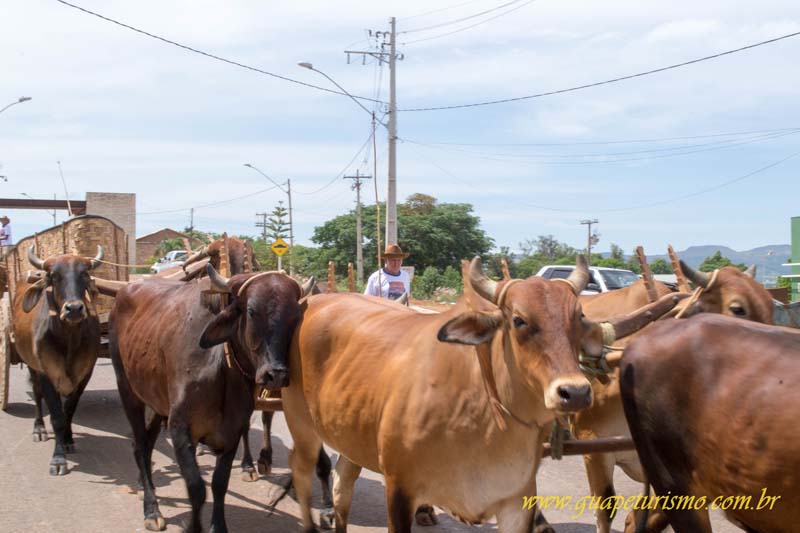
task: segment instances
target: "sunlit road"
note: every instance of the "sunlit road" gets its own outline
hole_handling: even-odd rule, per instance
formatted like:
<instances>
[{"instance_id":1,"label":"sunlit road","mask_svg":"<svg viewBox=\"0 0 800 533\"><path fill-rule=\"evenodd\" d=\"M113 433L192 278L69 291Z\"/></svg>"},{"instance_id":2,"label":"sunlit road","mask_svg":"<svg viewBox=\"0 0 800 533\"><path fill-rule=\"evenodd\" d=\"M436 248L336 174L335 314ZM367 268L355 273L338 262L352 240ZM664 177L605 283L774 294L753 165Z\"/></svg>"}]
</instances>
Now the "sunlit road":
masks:
<instances>
[{"instance_id":1,"label":"sunlit road","mask_svg":"<svg viewBox=\"0 0 800 533\"><path fill-rule=\"evenodd\" d=\"M136 492L138 474L132 456L129 426L124 416L115 386L114 374L109 360L101 358L77 412L74 427L77 452L68 456L70 474L59 478L49 477L48 466L54 442L33 443L31 437L34 410L26 369L12 368L9 410L0 416L0 531L105 533L120 531L143 531L142 504ZM237 468L232 476L227 498L226 517L231 532L300 532L299 506L287 497L279 504L275 513L268 517L269 504L287 473L287 452L292 443L281 413L274 423L275 471L269 478L253 483L242 482ZM185 488L174 460L170 442L162 433L154 453L154 478L161 509L167 521L167 531L180 531L189 514ZM365 471L356 488L349 530L355 532L387 531L382 476ZM539 494L544 495L572 495L574 501L587 494L588 488L581 459L572 457L558 463L547 459L539 474ZM589 511L574 518L575 510L551 511L545 513L559 532L582 533L594 531L594 519ZM490 523L479 528L463 525L439 511L439 526L415 529L428 532L494 530ZM617 491L624 496L638 495L642 488L617 470ZM197 458L208 484L213 466L213 456L207 454ZM740 531L718 516L714 516L715 531ZM210 525L211 495L209 485L204 513L204 526ZM249 432L253 450L260 445L260 430L255 427ZM617 530L623 529L624 517L620 516L613 521Z\"/></svg>"}]
</instances>

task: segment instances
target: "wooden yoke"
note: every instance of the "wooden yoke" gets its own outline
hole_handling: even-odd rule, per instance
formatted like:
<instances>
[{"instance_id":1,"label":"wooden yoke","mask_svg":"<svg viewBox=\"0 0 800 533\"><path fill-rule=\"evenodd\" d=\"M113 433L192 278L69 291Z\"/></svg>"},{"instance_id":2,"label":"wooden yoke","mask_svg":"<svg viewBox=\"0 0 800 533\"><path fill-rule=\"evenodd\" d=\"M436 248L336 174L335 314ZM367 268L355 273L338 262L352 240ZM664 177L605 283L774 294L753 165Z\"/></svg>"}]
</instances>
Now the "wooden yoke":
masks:
<instances>
[{"instance_id":1,"label":"wooden yoke","mask_svg":"<svg viewBox=\"0 0 800 533\"><path fill-rule=\"evenodd\" d=\"M228 244L228 237L227 232L224 232L222 236L222 244L219 255L220 263L219 273L226 278L230 278L231 276L230 260ZM224 346L224 350L226 361L228 368L231 368L231 349L229 343L225 341ZM224 309L229 303L229 294L220 294L222 308Z\"/></svg>"},{"instance_id":2,"label":"wooden yoke","mask_svg":"<svg viewBox=\"0 0 800 533\"><path fill-rule=\"evenodd\" d=\"M641 269L647 291L649 303L655 302L658 298L658 294L653 280L653 276L641 245L636 247L636 253Z\"/></svg>"},{"instance_id":3,"label":"wooden yoke","mask_svg":"<svg viewBox=\"0 0 800 533\"><path fill-rule=\"evenodd\" d=\"M508 264L505 258L501 258L501 266L503 278L503 280L510 280L511 278L510 272L509 269Z\"/></svg>"},{"instance_id":4,"label":"wooden yoke","mask_svg":"<svg viewBox=\"0 0 800 533\"><path fill-rule=\"evenodd\" d=\"M676 254L675 253L673 248L670 243L668 246L668 253L673 269L673 271L677 278L678 288L680 292L690 293L691 291L687 280L683 272Z\"/></svg>"}]
</instances>

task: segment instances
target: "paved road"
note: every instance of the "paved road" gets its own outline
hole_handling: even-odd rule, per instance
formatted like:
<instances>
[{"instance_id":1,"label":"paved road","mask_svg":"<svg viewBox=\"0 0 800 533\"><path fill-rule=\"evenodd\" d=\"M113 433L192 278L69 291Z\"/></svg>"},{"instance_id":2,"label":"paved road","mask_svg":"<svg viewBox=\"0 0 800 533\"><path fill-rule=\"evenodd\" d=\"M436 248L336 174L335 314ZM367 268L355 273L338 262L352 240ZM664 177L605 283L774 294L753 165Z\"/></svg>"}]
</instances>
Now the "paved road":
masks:
<instances>
[{"instance_id":1,"label":"paved road","mask_svg":"<svg viewBox=\"0 0 800 533\"><path fill-rule=\"evenodd\" d=\"M142 505L136 492L138 474L133 460L129 427L121 408L110 361L101 358L77 412L74 427L77 452L68 457L70 472L66 477L51 478L47 471L54 441L35 443L31 440L34 411L26 369L12 368L9 410L0 417L0 532L114 532L143 531ZM275 514L268 516L268 505L287 473L287 453L292 441L280 413L274 423L275 473L255 483L244 483L236 470L232 477L228 494L226 516L231 532L300 532L298 505L287 497L280 503ZM177 468L169 440L162 433L154 453L154 480L169 532L179 532L189 512L184 485ZM355 533L386 531L385 506L381 476L365 471L357 485L349 530ZM543 495L572 495L575 500L588 493L581 459L572 457L556 463L546 459L539 476L539 493ZM551 511L546 514L559 532L587 533L595 529L590 511L573 519L574 511ZM427 533L481 531L492 531L496 529L491 523L479 528L462 525L441 511L439 526L415 529ZM617 490L626 496L637 495L642 488L617 471ZM207 454L198 458L208 483L213 467L213 456ZM739 530L716 516L715 531L731 532ZM260 431L254 427L249 434L254 451L260 443ZM210 486L203 524L210 524ZM624 518L618 516L613 525L621 530Z\"/></svg>"}]
</instances>

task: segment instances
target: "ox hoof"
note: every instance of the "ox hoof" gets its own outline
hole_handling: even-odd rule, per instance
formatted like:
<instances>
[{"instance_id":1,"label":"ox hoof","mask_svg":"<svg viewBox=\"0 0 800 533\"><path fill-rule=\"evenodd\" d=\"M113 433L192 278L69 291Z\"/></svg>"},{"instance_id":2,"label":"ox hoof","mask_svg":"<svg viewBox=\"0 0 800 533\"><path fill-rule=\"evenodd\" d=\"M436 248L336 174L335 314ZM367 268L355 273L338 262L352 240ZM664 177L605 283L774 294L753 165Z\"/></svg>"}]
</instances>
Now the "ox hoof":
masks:
<instances>
[{"instance_id":1,"label":"ox hoof","mask_svg":"<svg viewBox=\"0 0 800 533\"><path fill-rule=\"evenodd\" d=\"M46 429L42 428L35 428L33 432L32 437L33 442L43 442L48 440L48 435Z\"/></svg>"},{"instance_id":2,"label":"ox hoof","mask_svg":"<svg viewBox=\"0 0 800 533\"><path fill-rule=\"evenodd\" d=\"M250 468L246 468L242 470L241 477L242 481L247 482L255 482L259 480L259 475L255 468L251 467Z\"/></svg>"},{"instance_id":3,"label":"ox hoof","mask_svg":"<svg viewBox=\"0 0 800 533\"><path fill-rule=\"evenodd\" d=\"M320 523L320 529L327 530L334 529L335 513L333 508L329 507L321 510L319 519Z\"/></svg>"},{"instance_id":4,"label":"ox hoof","mask_svg":"<svg viewBox=\"0 0 800 533\"><path fill-rule=\"evenodd\" d=\"M262 476L268 477L271 473L271 465L261 460L257 460L257 465L258 473Z\"/></svg>"},{"instance_id":5,"label":"ox hoof","mask_svg":"<svg viewBox=\"0 0 800 533\"><path fill-rule=\"evenodd\" d=\"M75 444L73 443L65 443L63 446L65 453L75 453Z\"/></svg>"},{"instance_id":6,"label":"ox hoof","mask_svg":"<svg viewBox=\"0 0 800 533\"><path fill-rule=\"evenodd\" d=\"M60 456L58 457L53 457L50 463L50 467L49 472L51 476L61 476L66 475L69 471L67 465L66 459Z\"/></svg>"},{"instance_id":7,"label":"ox hoof","mask_svg":"<svg viewBox=\"0 0 800 533\"><path fill-rule=\"evenodd\" d=\"M426 505L421 505L417 510L415 514L415 520L418 526L433 526L438 524L438 520L436 517L435 512L432 506Z\"/></svg>"},{"instance_id":8,"label":"ox hoof","mask_svg":"<svg viewBox=\"0 0 800 533\"><path fill-rule=\"evenodd\" d=\"M145 518L144 523L146 529L150 531L162 531L166 529L166 522L164 518L160 515L155 517Z\"/></svg>"}]
</instances>

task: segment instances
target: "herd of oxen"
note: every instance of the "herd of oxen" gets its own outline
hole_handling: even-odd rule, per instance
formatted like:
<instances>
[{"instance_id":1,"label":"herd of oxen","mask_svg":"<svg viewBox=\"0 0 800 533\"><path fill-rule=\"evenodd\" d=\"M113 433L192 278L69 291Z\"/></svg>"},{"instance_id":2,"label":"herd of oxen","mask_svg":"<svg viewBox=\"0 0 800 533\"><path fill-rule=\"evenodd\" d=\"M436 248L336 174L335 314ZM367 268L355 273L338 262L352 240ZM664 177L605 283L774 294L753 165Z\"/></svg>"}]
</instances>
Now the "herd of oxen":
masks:
<instances>
[{"instance_id":1,"label":"herd of oxen","mask_svg":"<svg viewBox=\"0 0 800 533\"><path fill-rule=\"evenodd\" d=\"M75 449L71 425L78 401L91 376L101 342L99 322L93 303L98 293L116 296L109 320L109 348L123 408L132 429L134 456L140 475L146 529L165 530L151 475L151 454L162 427L167 427L192 508L189 531L199 531L206 490L195 456L201 442L218 456L211 483L213 499L211 531L226 532L224 501L238 443L244 441L243 473L258 479L246 439L256 397L262 389L279 391L294 446L289 460L304 531L315 531L310 499L314 472L323 480L323 526L346 532L355 481L363 467L384 474L389 532L409 532L414 521L432 521L432 504L471 524L496 519L500 532L550 532L545 516L522 502L536 493L536 472L555 419L568 424L578 440L631 435L636 449L584 455L592 496L614 497L613 472L616 465L658 495L759 497L763 490L780 498L771 510L729 509L727 517L748 531L796 531L800 526L800 427L793 418L800 401L800 331L772 325L775 302L749 271L728 267L706 274L681 265L696 289L691 296L656 282L658 297L654 302L643 281L603 295L580 295L590 276L582 256L568 279L489 279L478 258L463 263L464 294L456 306L443 313L424 313L396 302L352 293L315 294L313 278L302 285L282 272L251 272L254 259L245 243L229 238L230 278L220 275L220 242L212 243L178 271L125 284L94 278L91 272L103 259L64 255L40 258L32 247L27 258L36 269L19 282L13 304L13 346L30 371L36 406L33 441L47 440L40 404L44 397L56 440L49 472L55 476L68 473L67 454ZM657 508L628 514L625 531L661 531L668 524L681 533L711 531L706 508ZM580 361L603 361L609 351L625 349L617 367L601 379ZM261 474L270 471L269 418L265 413L265 443L256 465ZM599 510L597 531L609 532L613 510ZM331 465L322 443L340 452L329 490Z\"/></svg>"}]
</instances>

